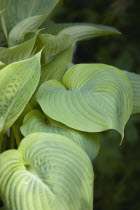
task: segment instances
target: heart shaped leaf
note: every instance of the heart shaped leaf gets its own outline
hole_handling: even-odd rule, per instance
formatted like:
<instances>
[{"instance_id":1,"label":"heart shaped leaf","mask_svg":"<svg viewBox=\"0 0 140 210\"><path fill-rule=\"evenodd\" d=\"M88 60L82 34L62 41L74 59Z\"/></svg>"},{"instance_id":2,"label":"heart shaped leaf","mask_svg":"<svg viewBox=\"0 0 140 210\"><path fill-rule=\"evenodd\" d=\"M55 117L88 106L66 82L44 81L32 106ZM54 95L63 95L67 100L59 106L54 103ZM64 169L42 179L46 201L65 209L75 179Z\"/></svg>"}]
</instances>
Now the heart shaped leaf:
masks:
<instances>
[{"instance_id":1,"label":"heart shaped leaf","mask_svg":"<svg viewBox=\"0 0 140 210\"><path fill-rule=\"evenodd\" d=\"M37 100L44 112L50 117L55 120L59 121L68 126L75 129L88 132L98 132L110 129L115 129L123 136L124 129L125 125L129 118L132 111L133 94L131 85L129 80L123 71L111 66L102 64L80 64L74 66L67 71L63 78L63 84L55 80L51 80L43 84L39 89L37 96Z\"/></svg>"},{"instance_id":2,"label":"heart shaped leaf","mask_svg":"<svg viewBox=\"0 0 140 210\"><path fill-rule=\"evenodd\" d=\"M93 171L91 163L85 152L76 144L67 138L56 134L38 133L34 133L22 140L18 150L10 150L5 152L0 155L0 195L4 203L7 210L20 210L24 209L37 210L82 210L80 209L88 210L92 210L93 194Z\"/></svg>"}]
</instances>

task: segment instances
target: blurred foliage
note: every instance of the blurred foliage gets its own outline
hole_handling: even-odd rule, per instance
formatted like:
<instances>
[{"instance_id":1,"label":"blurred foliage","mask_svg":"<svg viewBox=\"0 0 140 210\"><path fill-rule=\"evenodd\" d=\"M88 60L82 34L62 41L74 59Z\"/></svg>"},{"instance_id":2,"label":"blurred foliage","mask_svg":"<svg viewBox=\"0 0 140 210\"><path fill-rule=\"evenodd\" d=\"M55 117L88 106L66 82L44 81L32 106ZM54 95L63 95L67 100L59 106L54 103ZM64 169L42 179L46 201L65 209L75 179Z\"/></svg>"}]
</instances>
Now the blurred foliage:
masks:
<instances>
[{"instance_id":1,"label":"blurred foliage","mask_svg":"<svg viewBox=\"0 0 140 210\"><path fill-rule=\"evenodd\" d=\"M113 1L109 0L103 1L105 0L78 0L74 1L68 0L61 0L61 7L55 11L54 21L59 22L86 22L102 24L114 26L122 32L122 36L117 36L98 38L78 44L74 59L74 63L86 63L98 62L113 65L121 69L123 69L137 73L140 73L140 38L140 31L139 4L139 0L115 0ZM120 142L120 136L115 132L111 131L103 133L102 137L100 153L94 164L95 178L95 198L94 209L97 210L140 210L140 204L139 196L140 192L140 163L139 165L140 157L140 115L133 115L127 124L125 131L125 137L121 146L119 146Z\"/></svg>"}]
</instances>

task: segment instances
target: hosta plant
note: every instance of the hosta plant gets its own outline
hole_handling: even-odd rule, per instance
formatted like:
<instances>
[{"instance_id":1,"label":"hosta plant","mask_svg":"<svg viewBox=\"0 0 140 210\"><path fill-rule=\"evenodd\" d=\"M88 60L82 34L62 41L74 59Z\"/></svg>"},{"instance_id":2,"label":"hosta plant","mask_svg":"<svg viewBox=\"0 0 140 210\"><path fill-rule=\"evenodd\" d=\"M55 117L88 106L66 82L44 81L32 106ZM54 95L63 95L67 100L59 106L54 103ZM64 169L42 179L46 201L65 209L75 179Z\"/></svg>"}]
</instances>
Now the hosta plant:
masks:
<instances>
[{"instance_id":1,"label":"hosta plant","mask_svg":"<svg viewBox=\"0 0 140 210\"><path fill-rule=\"evenodd\" d=\"M94 173L93 170L94 160L99 151L100 132L113 129L120 133L120 141L122 141L124 136L124 129L127 122L132 114L140 112L140 76L105 64L79 64L75 65L72 63L73 53L76 43L80 41L100 36L115 34L120 34L120 32L114 28L95 24L81 23L55 23L50 20L50 13L60 0L4 0L0 0L0 16L1 20L0 27L0 198L2 202L1 208L6 210L93 210Z\"/></svg>"}]
</instances>

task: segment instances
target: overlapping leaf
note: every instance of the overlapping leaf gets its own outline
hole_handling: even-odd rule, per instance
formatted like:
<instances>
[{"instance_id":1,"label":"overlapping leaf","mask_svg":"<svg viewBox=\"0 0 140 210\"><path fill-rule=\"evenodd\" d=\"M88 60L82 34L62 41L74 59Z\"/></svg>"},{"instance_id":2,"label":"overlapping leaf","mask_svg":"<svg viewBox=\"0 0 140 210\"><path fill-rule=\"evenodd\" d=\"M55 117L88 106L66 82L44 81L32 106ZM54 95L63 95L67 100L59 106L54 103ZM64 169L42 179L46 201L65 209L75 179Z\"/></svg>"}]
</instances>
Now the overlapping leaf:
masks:
<instances>
[{"instance_id":1,"label":"overlapping leaf","mask_svg":"<svg viewBox=\"0 0 140 210\"><path fill-rule=\"evenodd\" d=\"M76 144L67 138L56 134L36 133L28 136L22 141L18 150L10 150L0 155L0 194L7 210L21 210L26 209L35 210L82 210L80 209L88 210L92 210L93 192L93 172L91 163L85 152Z\"/></svg>"},{"instance_id":2,"label":"overlapping leaf","mask_svg":"<svg viewBox=\"0 0 140 210\"><path fill-rule=\"evenodd\" d=\"M59 1L60 0L34 0L34 2L31 1L33 0L19 0L18 2L15 0L0 0L0 10L6 10L2 13L4 13L4 19L3 17L4 23L4 30L7 26L8 32L9 33L10 31L9 38L7 34L7 29L5 35L7 35L8 43L9 46L14 46L20 44L24 39L24 33L38 28L46 19L48 15L56 5Z\"/></svg>"},{"instance_id":3,"label":"overlapping leaf","mask_svg":"<svg viewBox=\"0 0 140 210\"><path fill-rule=\"evenodd\" d=\"M116 29L112 27L108 26L98 25L98 24L80 23L59 23L57 24L52 22L48 22L46 25L46 32L49 33L56 35L57 34L66 34L71 35L73 36L75 40L79 41L83 40L92 39L92 38L102 36L114 34L120 34L120 32Z\"/></svg>"},{"instance_id":4,"label":"overlapping leaf","mask_svg":"<svg viewBox=\"0 0 140 210\"><path fill-rule=\"evenodd\" d=\"M12 62L23 60L29 58L34 47L35 41L36 41L36 37L35 37L31 39L30 40L23 43L14 47L10 47L8 48L4 47L0 47L0 60L5 63L7 64L14 63Z\"/></svg>"},{"instance_id":5,"label":"overlapping leaf","mask_svg":"<svg viewBox=\"0 0 140 210\"><path fill-rule=\"evenodd\" d=\"M9 46L14 46L19 44L24 41L24 34L31 31L36 29L46 20L47 16L48 15L38 15L40 16L35 16L27 18L18 23L14 28L10 31L9 38L8 42Z\"/></svg>"},{"instance_id":6,"label":"overlapping leaf","mask_svg":"<svg viewBox=\"0 0 140 210\"><path fill-rule=\"evenodd\" d=\"M41 85L44 82L49 80L50 79L55 79L59 81L61 81L66 71L67 71L70 64L72 60L73 52L73 46L61 52L54 57L55 58L48 63L43 65L42 66L42 72L40 82Z\"/></svg>"},{"instance_id":7,"label":"overlapping leaf","mask_svg":"<svg viewBox=\"0 0 140 210\"><path fill-rule=\"evenodd\" d=\"M73 52L73 45L70 44L70 47L67 49L63 51L60 51L49 63L42 65L42 68L40 81L38 87L44 82L50 79L56 79L60 81L61 81L63 76L68 69L68 67L72 60ZM35 109L37 104L36 99L36 93L38 90L38 88L37 88L30 102ZM46 55L44 51L44 56ZM48 56L50 55L47 52ZM46 52L48 48L49 49L48 47L46 50ZM50 50L51 52L51 47Z\"/></svg>"},{"instance_id":8,"label":"overlapping leaf","mask_svg":"<svg viewBox=\"0 0 140 210\"><path fill-rule=\"evenodd\" d=\"M133 94L131 85L129 80L124 72L114 67L102 64L80 64L74 66L67 71L63 78L63 84L55 80L51 80L43 84L40 88L37 94L37 100L45 113L51 118L61 122L66 125L72 128L83 131L90 132L98 132L110 129L114 129L121 133L123 138L123 134L125 125L129 118L132 111L132 106Z\"/></svg>"},{"instance_id":9,"label":"overlapping leaf","mask_svg":"<svg viewBox=\"0 0 140 210\"><path fill-rule=\"evenodd\" d=\"M1 130L5 131L11 126L21 113L31 97L37 86L39 82L40 76L40 52L33 57L29 59L11 64L7 66L0 71L0 116L2 123L3 121L3 125L1 128Z\"/></svg>"},{"instance_id":10,"label":"overlapping leaf","mask_svg":"<svg viewBox=\"0 0 140 210\"><path fill-rule=\"evenodd\" d=\"M133 98L133 109L132 113L134 114L136 113L140 113L140 75L133 73L125 71L126 74L130 80L131 84L132 84L133 94L134 95Z\"/></svg>"},{"instance_id":11,"label":"overlapping leaf","mask_svg":"<svg viewBox=\"0 0 140 210\"><path fill-rule=\"evenodd\" d=\"M42 54L42 63L45 64L51 61L55 56L61 52L74 46L74 38L73 40L72 36L63 34L55 36L54 36L50 34L39 34L38 37L36 45L37 45L37 49L38 51L42 49L45 45L45 47Z\"/></svg>"},{"instance_id":12,"label":"overlapping leaf","mask_svg":"<svg viewBox=\"0 0 140 210\"><path fill-rule=\"evenodd\" d=\"M94 134L81 132L75 130L65 126L55 121L55 122L52 120L46 119L48 120L47 124L45 121L45 116L41 114L38 110L33 110L27 114L23 122L23 124L21 128L21 131L24 136L26 136L32 133L40 132L53 133L59 134L66 137L70 139L80 146L88 155L91 160L93 160L97 155L99 151L99 134L98 136L95 132Z\"/></svg>"},{"instance_id":13,"label":"overlapping leaf","mask_svg":"<svg viewBox=\"0 0 140 210\"><path fill-rule=\"evenodd\" d=\"M29 0L8 0L0 0L0 11L4 10L5 8L4 15L8 29L9 32L18 22L19 22L29 17L41 15L49 14L59 1L60 0L33 0L35 1Z\"/></svg>"}]
</instances>

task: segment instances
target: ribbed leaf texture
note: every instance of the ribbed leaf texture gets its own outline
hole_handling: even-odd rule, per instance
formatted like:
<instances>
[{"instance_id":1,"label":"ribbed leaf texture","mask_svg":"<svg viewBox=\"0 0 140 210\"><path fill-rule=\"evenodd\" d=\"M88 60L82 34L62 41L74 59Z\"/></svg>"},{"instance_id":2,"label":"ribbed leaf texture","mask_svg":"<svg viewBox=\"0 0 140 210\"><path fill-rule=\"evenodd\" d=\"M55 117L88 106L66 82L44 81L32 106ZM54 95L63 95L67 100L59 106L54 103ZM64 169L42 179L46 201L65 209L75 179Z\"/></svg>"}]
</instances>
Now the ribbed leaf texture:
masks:
<instances>
[{"instance_id":1,"label":"ribbed leaf texture","mask_svg":"<svg viewBox=\"0 0 140 210\"><path fill-rule=\"evenodd\" d=\"M53 80L46 82L41 86L37 94L37 100L45 113L50 117L55 120L59 121L64 124L72 128L83 131L90 132L98 132L110 129L114 129L118 131L123 137L124 129L125 125L129 118L132 111L133 93L131 85L129 80L123 71L111 66L102 64L80 64L72 67L67 71L63 78L63 83Z\"/></svg>"},{"instance_id":2,"label":"ribbed leaf texture","mask_svg":"<svg viewBox=\"0 0 140 210\"><path fill-rule=\"evenodd\" d=\"M35 134L28 135L21 143L18 150L9 150L0 155L0 195L7 210L81 210L93 210L93 171L91 163L85 152L76 144L67 138L56 134L34 133Z\"/></svg>"},{"instance_id":3,"label":"ribbed leaf texture","mask_svg":"<svg viewBox=\"0 0 140 210\"><path fill-rule=\"evenodd\" d=\"M38 110L34 110L30 112L29 112L24 119L23 124L21 128L21 131L24 136L26 136L32 133L39 132L54 133L67 137L73 141L81 147L87 154L91 160L94 160L97 155L99 151L99 135L95 133L89 133L77 131L68 127L49 118L45 119L45 116L41 114ZM46 122L47 120L47 124Z\"/></svg>"},{"instance_id":4,"label":"ribbed leaf texture","mask_svg":"<svg viewBox=\"0 0 140 210\"><path fill-rule=\"evenodd\" d=\"M39 82L40 76L40 58L41 54L40 52L37 54L29 59L11 64L0 70L0 117L2 122L3 120L3 126L0 131L3 130L4 133L15 121L20 115L23 110L30 99L36 88Z\"/></svg>"}]
</instances>

